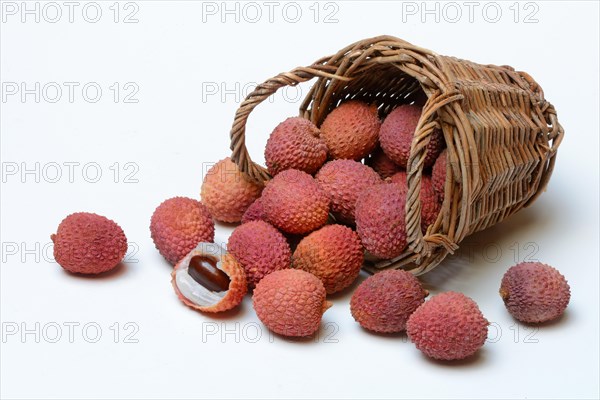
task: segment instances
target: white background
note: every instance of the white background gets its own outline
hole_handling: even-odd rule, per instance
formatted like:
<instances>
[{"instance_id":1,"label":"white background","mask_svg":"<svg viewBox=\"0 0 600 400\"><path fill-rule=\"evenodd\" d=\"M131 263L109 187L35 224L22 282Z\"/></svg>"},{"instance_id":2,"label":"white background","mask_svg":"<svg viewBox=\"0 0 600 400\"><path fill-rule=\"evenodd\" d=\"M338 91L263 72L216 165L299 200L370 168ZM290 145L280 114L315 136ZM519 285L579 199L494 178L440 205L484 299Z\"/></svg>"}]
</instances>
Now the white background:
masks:
<instances>
[{"instance_id":1,"label":"white background","mask_svg":"<svg viewBox=\"0 0 600 400\"><path fill-rule=\"evenodd\" d=\"M2 100L0 121L2 169L1 214L2 265L1 270L1 397L6 398L187 398L206 397L299 398L307 397L362 398L598 398L598 383L598 241L598 147L598 2L478 2L470 18L467 4L376 1L295 4L276 3L270 22L268 5L258 2L262 17L257 21L256 7L237 3L238 14L223 14L223 3L141 1L113 6L113 1L98 3L103 15L95 24L94 7L79 2L69 23L68 7L58 2L63 17L55 24L56 9L39 2L40 21L23 12L21 3L2 2L1 53ZM353 41L387 33L435 51L484 63L507 64L530 73L543 86L547 98L555 105L567 133L547 192L534 205L502 223L465 240L459 253L422 278L432 293L457 289L474 298L492 324L489 341L474 359L457 363L437 363L426 358L403 336L372 335L361 329L349 313L349 299L355 286L331 299L335 305L324 315L322 330L315 340L294 342L270 335L258 320L247 297L239 310L214 319L192 311L181 304L170 287L170 267L154 248L148 229L151 213L162 200L177 195L198 197L205 168L229 154L228 135L235 110L249 85L334 52ZM52 259L49 236L68 213L85 210L108 216L121 224L132 246L126 266L107 276L92 279L68 275ZM517 324L506 311L497 292L504 270L528 257L554 265L566 275L572 288L572 301L563 319L537 328ZM247 131L250 153L260 162L268 134L281 119L296 113L306 86L276 95L251 116ZM81 87L89 83L100 87L103 95L93 104L93 89L84 98ZM22 84L33 90L40 83L39 97L10 93ZM232 228L218 224L216 241L225 242ZM124 96L137 88L137 103L125 102ZM52 104L56 84L63 88L62 97ZM71 103L66 82L76 83ZM133 12L137 23L124 23L123 18ZM302 14L298 22L292 23L298 6ZM69 338L68 323L78 324ZM115 104L115 81L120 89Z\"/></svg>"}]
</instances>

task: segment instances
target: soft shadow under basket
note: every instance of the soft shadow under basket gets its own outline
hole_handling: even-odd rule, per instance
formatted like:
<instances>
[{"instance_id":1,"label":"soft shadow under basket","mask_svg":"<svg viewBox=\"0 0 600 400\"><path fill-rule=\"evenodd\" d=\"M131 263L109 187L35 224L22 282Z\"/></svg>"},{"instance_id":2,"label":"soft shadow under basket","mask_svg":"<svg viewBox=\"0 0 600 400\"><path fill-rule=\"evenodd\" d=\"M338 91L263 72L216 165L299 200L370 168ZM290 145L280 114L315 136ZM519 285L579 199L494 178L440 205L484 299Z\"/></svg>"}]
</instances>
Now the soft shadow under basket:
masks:
<instances>
[{"instance_id":1,"label":"soft shadow under basket","mask_svg":"<svg viewBox=\"0 0 600 400\"><path fill-rule=\"evenodd\" d=\"M380 36L353 43L332 56L322 58L311 65L280 74L259 85L246 98L237 110L231 133L232 159L249 178L262 182L271 178L265 168L252 162L245 145L245 127L247 119L254 108L282 87L295 85L312 79L316 80L300 107L300 115L320 126L327 114L343 101L355 99L378 105L381 119L398 105L415 102L424 93L427 98L412 144L407 170L408 190L405 210L408 247L402 255L394 259L366 265L366 269L373 272L386 268L404 268L416 274L422 274L437 266L449 253L453 253L466 236L496 224L533 202L545 188L552 173L558 148L564 134L554 108L544 97L543 89L527 74L506 66L482 65L453 57L443 56L391 36ZM446 143L448 162L444 201L436 222L422 235L419 195L425 150L432 131L441 128Z\"/></svg>"}]
</instances>

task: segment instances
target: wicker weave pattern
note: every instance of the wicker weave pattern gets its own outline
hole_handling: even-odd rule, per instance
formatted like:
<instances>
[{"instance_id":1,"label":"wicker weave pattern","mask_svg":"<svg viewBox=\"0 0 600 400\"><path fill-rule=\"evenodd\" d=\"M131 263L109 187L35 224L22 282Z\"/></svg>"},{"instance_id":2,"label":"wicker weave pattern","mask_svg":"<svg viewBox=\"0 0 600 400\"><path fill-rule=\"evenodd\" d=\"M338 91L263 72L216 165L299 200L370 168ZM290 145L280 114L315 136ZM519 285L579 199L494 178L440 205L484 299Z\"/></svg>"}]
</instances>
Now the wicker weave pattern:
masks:
<instances>
[{"instance_id":1,"label":"wicker weave pattern","mask_svg":"<svg viewBox=\"0 0 600 400\"><path fill-rule=\"evenodd\" d=\"M236 113L231 133L232 158L249 177L258 181L270 180L266 169L252 162L245 146L245 123L253 109L281 87L298 84L316 78L315 83L300 107L300 115L320 126L327 114L344 100L355 99L378 104L381 118L399 104L426 102L415 134L408 163L408 192L405 212L409 246L404 254L393 260L382 262L366 269L405 268L416 274L424 273L438 265L448 253L453 252L467 235L494 225L534 201L544 189L553 170L557 149L564 134L552 105L546 101L539 85L528 75L506 66L482 65L452 57L441 56L391 36L381 36L354 43L332 56L322 58L311 65L280 74L258 86L243 102ZM446 195L439 217L424 236L421 232L419 194L425 149L434 128L441 128L448 148L448 176L445 189Z\"/></svg>"}]
</instances>

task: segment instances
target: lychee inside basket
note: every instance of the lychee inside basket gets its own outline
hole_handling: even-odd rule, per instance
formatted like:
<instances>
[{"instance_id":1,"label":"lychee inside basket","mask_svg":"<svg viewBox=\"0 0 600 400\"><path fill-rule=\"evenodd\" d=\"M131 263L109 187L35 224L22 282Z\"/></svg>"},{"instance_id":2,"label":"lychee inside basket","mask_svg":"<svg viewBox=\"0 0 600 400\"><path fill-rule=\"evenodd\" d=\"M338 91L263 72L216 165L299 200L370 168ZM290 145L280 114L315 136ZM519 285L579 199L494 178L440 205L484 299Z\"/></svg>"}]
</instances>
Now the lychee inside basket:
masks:
<instances>
[{"instance_id":1,"label":"lychee inside basket","mask_svg":"<svg viewBox=\"0 0 600 400\"><path fill-rule=\"evenodd\" d=\"M314 79L314 83L300 107L300 115L320 126L329 112L345 101L356 100L377 105L381 120L401 104L423 105L423 109L412 143L407 168L408 188L405 211L408 249L395 259L367 265L366 269L374 271L386 268L405 268L416 274L427 272L439 264L446 255L453 252L464 237L501 221L532 202L545 188L554 166L556 151L564 133L556 118L556 111L544 98L542 90L530 76L505 66L482 65L450 57L441 56L393 37L383 36L355 42L332 56L320 59L308 67L300 67L267 80L248 95L237 111L231 133L232 158L250 179L265 181L271 179L265 168L252 162L245 145L245 126L248 117L255 107L282 87L295 85ZM442 131L447 149L447 168L444 201L436 222L423 234L421 227L420 189L426 148L432 133L436 128Z\"/></svg>"}]
</instances>

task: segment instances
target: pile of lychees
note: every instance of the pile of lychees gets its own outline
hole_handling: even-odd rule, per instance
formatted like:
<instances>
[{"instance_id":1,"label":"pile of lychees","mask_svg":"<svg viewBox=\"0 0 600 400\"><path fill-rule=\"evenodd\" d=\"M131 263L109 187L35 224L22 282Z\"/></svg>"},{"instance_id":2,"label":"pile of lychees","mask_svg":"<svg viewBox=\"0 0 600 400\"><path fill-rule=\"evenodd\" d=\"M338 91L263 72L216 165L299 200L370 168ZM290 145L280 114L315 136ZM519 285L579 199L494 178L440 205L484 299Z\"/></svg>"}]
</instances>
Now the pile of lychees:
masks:
<instances>
[{"instance_id":1,"label":"pile of lychees","mask_svg":"<svg viewBox=\"0 0 600 400\"><path fill-rule=\"evenodd\" d=\"M158 206L151 218L151 236L159 252L173 265L172 282L177 295L186 305L203 312L220 312L237 307L250 288L257 315L268 328L281 335L299 337L312 335L318 330L322 315L331 305L326 296L350 287L357 278L366 255L378 259L392 259L402 255L407 247L405 208L408 189L406 171L413 139L421 114L421 108L415 105L399 105L381 121L376 107L359 101L346 101L329 113L319 128L302 117L288 118L277 126L269 137L265 151L266 166L273 179L266 183L250 181L229 158L218 161L206 175L201 190L201 201L182 197L168 199ZM473 300L460 293L450 292L439 294L426 301L427 294L416 277L406 271L394 270L377 273L358 286L351 299L350 312L363 328L376 332L389 333L406 331L417 347L430 357L449 360L466 358L476 352L486 340L488 323ZM85 273L100 273L116 266L126 251L126 239L117 224L100 216L80 213L66 217L54 238L56 260L69 271ZM517 265L509 270L503 280L500 293L508 309L517 319L528 322L541 322L558 317L566 308L570 294L565 278L551 267L537 263ZM420 190L421 230L425 233L436 221L444 200L445 187L453 183L448 177L445 144L441 132L437 130L432 133L426 149ZM229 239L225 250L214 243L214 220L238 224ZM85 241L86 250L63 255L62 249L73 246L73 239L79 247Z\"/></svg>"}]
</instances>

